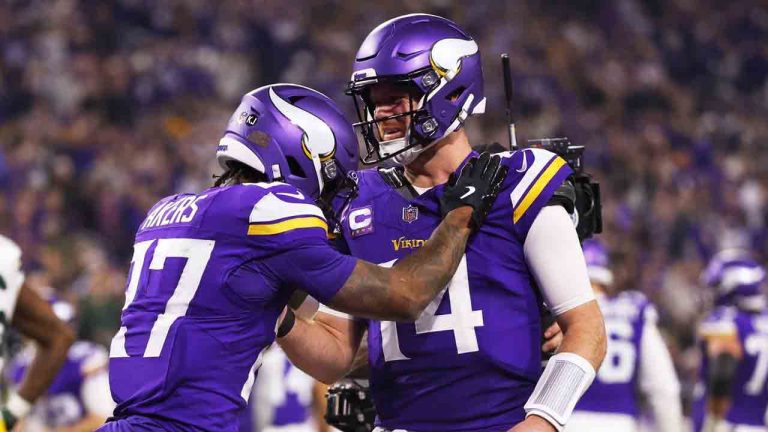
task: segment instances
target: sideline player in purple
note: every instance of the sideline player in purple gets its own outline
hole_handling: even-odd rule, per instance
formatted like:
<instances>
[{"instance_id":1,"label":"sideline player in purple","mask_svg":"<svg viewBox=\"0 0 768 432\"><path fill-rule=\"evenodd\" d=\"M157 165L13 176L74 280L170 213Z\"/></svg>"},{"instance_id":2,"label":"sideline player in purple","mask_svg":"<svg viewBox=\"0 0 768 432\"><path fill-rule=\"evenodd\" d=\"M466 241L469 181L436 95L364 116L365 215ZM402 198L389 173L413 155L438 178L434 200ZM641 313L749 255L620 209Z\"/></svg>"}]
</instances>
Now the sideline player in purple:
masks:
<instances>
[{"instance_id":1,"label":"sideline player in purple","mask_svg":"<svg viewBox=\"0 0 768 432\"><path fill-rule=\"evenodd\" d=\"M332 101L316 91L298 85L280 84L257 89L244 96L218 145L217 159L225 171L213 187L196 194L180 194L165 198L152 207L137 232L119 331L112 340L110 351L110 386L117 405L112 419L100 431L238 431L238 414L245 408L264 351L279 333L278 319L295 290L300 289L338 309L370 318L414 320L454 274L473 227L479 227L505 175L498 158L485 154L469 164L440 203L444 219L421 251L389 270L342 254L333 249L327 240L327 217L315 203L322 204L348 183L346 173L357 167L357 141L351 126ZM287 314L281 325L290 328L293 316Z\"/></svg>"},{"instance_id":2,"label":"sideline player in purple","mask_svg":"<svg viewBox=\"0 0 768 432\"><path fill-rule=\"evenodd\" d=\"M333 382L347 373L364 331L367 327L371 388L378 416L378 430L466 432L562 430L578 398L590 384L606 350L604 324L589 283L580 244L567 209L573 211L570 185L564 182L571 172L564 160L545 150L528 149L501 154L503 164L510 172L484 226L471 238L456 275L414 323L351 319L322 309L313 320L298 320L292 332L278 341L295 364L322 381ZM470 115L482 113L485 106L480 56L476 42L453 22L433 15L415 14L395 18L376 27L362 43L355 60L349 90L360 110L362 132L369 151L364 159L393 162L393 168L358 171L359 191L345 206L339 235L351 255L388 266L429 245L427 238L439 221L438 202L446 191L446 182L473 154L463 124ZM549 305L564 333L562 345L541 375L542 299Z\"/></svg>"},{"instance_id":3,"label":"sideline player in purple","mask_svg":"<svg viewBox=\"0 0 768 432\"><path fill-rule=\"evenodd\" d=\"M715 291L715 308L704 320L699 329L703 362L700 369L700 381L697 387L697 399L694 404L694 432L752 432L765 431L768 424L766 413L768 406L768 313L763 285L765 280L765 267L756 262L746 251L732 249L723 251L713 257L703 275L703 282Z\"/></svg>"},{"instance_id":4,"label":"sideline player in purple","mask_svg":"<svg viewBox=\"0 0 768 432\"><path fill-rule=\"evenodd\" d=\"M247 432L319 432L321 427L325 426L322 416L326 404L324 396L324 386L290 363L284 352L275 344L265 352L263 363L255 383L250 407L255 415L255 426Z\"/></svg>"},{"instance_id":5,"label":"sideline player in purple","mask_svg":"<svg viewBox=\"0 0 768 432\"><path fill-rule=\"evenodd\" d=\"M40 431L83 432L96 430L111 414L115 405L110 396L107 370L108 356L106 349L102 346L88 341L78 340L71 346L64 364L44 396L37 400L32 411L24 420L23 427L26 432ZM33 346L29 345L10 364L10 374L14 384L18 386L29 368L34 356ZM65 301L57 300L50 303L58 318L72 327L75 319L74 307Z\"/></svg>"},{"instance_id":6,"label":"sideline player in purple","mask_svg":"<svg viewBox=\"0 0 768 432\"><path fill-rule=\"evenodd\" d=\"M46 392L59 371L67 356L67 352L74 340L74 333L67 325L58 319L47 302L40 297L25 281L25 276L22 270L22 252L18 245L7 237L0 235L0 371L5 365L8 333L7 329L10 325L35 342L35 354L17 389L8 392L0 410L0 432L10 431L18 421L23 419L31 411L33 403Z\"/></svg>"},{"instance_id":7,"label":"sideline player in purple","mask_svg":"<svg viewBox=\"0 0 768 432\"><path fill-rule=\"evenodd\" d=\"M683 430L683 421L679 383L670 354L656 324L657 316L655 308L640 292L631 290L616 292L613 286L613 275L610 269L608 255L602 245L596 240L586 240L583 245L590 280L605 319L606 331L608 336L607 353L595 380L576 406L575 410L566 428L566 432L634 432L639 430L641 396L652 412L656 432L679 432Z\"/></svg>"}]
</instances>

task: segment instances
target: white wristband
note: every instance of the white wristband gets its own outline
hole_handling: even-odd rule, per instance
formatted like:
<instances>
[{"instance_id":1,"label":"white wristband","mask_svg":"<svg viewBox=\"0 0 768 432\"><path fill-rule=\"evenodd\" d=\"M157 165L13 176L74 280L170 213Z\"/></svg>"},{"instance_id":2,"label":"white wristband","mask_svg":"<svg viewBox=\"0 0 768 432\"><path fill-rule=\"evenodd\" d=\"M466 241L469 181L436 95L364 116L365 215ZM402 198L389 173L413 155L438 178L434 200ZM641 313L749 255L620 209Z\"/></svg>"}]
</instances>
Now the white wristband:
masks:
<instances>
[{"instance_id":1,"label":"white wristband","mask_svg":"<svg viewBox=\"0 0 768 432\"><path fill-rule=\"evenodd\" d=\"M14 391L9 393L5 407L8 411L18 419L24 418L30 411L32 407L31 403L27 401L16 392Z\"/></svg>"},{"instance_id":2,"label":"white wristband","mask_svg":"<svg viewBox=\"0 0 768 432\"><path fill-rule=\"evenodd\" d=\"M574 353L564 352L555 355L549 361L532 394L525 405L526 416L535 415L542 417L553 425L558 431L562 431L571 415L575 405L594 380L596 373L591 364L584 358Z\"/></svg>"}]
</instances>

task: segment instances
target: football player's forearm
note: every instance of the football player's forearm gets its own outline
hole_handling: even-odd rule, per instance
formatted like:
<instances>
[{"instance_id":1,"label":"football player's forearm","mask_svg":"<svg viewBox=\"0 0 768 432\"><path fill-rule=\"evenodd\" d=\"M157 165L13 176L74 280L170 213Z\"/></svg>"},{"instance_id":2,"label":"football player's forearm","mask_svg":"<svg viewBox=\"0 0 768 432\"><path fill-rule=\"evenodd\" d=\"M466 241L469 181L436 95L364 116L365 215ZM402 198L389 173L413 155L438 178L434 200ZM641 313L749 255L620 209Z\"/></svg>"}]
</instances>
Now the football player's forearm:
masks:
<instances>
[{"instance_id":1,"label":"football player's forearm","mask_svg":"<svg viewBox=\"0 0 768 432\"><path fill-rule=\"evenodd\" d=\"M443 289L453 276L463 256L467 240L471 232L469 227L472 211L471 207L461 207L449 213L422 248L413 254L400 260L391 268L380 267L360 260L351 275L343 287L329 304L335 309L358 316L381 320L414 321L439 291Z\"/></svg>"},{"instance_id":2,"label":"football player's forearm","mask_svg":"<svg viewBox=\"0 0 768 432\"><path fill-rule=\"evenodd\" d=\"M707 399L708 413L717 418L724 418L730 407L730 393L738 365L738 359L729 352L722 352L716 356L709 358L709 367L707 379Z\"/></svg>"},{"instance_id":3,"label":"football player's forearm","mask_svg":"<svg viewBox=\"0 0 768 432\"><path fill-rule=\"evenodd\" d=\"M342 378L350 369L359 341L355 341L355 335L338 327L324 323L320 320L306 320L296 316L296 322L290 332L284 337L276 339L279 344L293 364L314 378L324 383L331 384Z\"/></svg>"},{"instance_id":4,"label":"football player's forearm","mask_svg":"<svg viewBox=\"0 0 768 432\"><path fill-rule=\"evenodd\" d=\"M19 295L16 312L13 319L12 324L23 334L36 342L36 354L18 390L19 395L29 402L33 402L44 393L57 374L67 355L69 348L74 341L74 333L66 324L57 319L49 305L27 286L23 286Z\"/></svg>"},{"instance_id":5,"label":"football player's forearm","mask_svg":"<svg viewBox=\"0 0 768 432\"><path fill-rule=\"evenodd\" d=\"M581 305L558 316L557 321L563 331L563 341L558 352L568 352L576 354L587 360L597 372L606 352L606 338L604 321L596 301L594 300Z\"/></svg>"},{"instance_id":6,"label":"football player's forearm","mask_svg":"<svg viewBox=\"0 0 768 432\"><path fill-rule=\"evenodd\" d=\"M357 351L349 371L346 376L347 378L366 379L370 378L370 365L368 359L368 350L367 339L364 333L362 337L362 342Z\"/></svg>"}]
</instances>

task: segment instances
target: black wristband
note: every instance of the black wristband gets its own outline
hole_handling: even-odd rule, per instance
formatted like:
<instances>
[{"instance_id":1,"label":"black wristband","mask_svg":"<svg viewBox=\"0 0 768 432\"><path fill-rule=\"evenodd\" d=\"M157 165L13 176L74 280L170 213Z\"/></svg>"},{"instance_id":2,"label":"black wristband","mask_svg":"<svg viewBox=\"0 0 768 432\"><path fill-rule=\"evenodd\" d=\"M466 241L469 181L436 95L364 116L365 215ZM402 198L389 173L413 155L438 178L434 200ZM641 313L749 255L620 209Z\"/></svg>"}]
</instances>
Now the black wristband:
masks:
<instances>
[{"instance_id":1,"label":"black wristband","mask_svg":"<svg viewBox=\"0 0 768 432\"><path fill-rule=\"evenodd\" d=\"M739 364L739 360L730 353L722 353L713 359L710 359L709 373L707 379L708 383L707 388L709 394L714 397L728 397L731 393L731 389Z\"/></svg>"},{"instance_id":2,"label":"black wristband","mask_svg":"<svg viewBox=\"0 0 768 432\"><path fill-rule=\"evenodd\" d=\"M281 338L287 335L291 331L294 326L295 322L295 317L294 313L292 309L288 308L286 314L277 330L277 335L276 333L277 338Z\"/></svg>"}]
</instances>

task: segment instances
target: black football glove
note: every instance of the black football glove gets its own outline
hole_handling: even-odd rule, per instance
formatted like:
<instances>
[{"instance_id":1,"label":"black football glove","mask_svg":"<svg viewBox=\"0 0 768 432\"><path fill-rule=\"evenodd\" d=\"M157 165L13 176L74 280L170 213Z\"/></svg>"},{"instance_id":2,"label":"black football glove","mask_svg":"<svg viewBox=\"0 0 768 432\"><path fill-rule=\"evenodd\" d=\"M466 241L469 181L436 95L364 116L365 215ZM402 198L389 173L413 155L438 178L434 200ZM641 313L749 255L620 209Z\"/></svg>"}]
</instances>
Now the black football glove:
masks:
<instances>
[{"instance_id":1,"label":"black football glove","mask_svg":"<svg viewBox=\"0 0 768 432\"><path fill-rule=\"evenodd\" d=\"M472 220L474 228L478 229L482 224L488 212L492 206L507 174L508 168L500 164L501 158L484 151L479 157L470 159L463 168L459 176L452 174L440 199L440 206L442 218L451 211L462 206L469 206L473 207Z\"/></svg>"}]
</instances>

